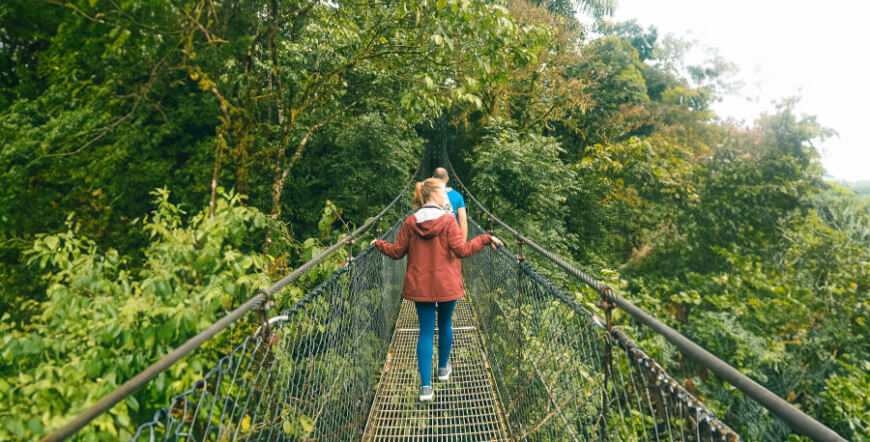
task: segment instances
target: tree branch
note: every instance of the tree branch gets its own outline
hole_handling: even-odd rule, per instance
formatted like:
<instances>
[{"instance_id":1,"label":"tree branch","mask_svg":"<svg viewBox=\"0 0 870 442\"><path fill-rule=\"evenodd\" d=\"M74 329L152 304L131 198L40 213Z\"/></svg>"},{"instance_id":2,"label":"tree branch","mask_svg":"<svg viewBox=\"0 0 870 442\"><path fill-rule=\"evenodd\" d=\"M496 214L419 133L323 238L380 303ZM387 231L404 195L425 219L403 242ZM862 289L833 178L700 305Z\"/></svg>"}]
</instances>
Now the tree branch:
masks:
<instances>
[{"instance_id":1,"label":"tree branch","mask_svg":"<svg viewBox=\"0 0 870 442\"><path fill-rule=\"evenodd\" d=\"M26 167L27 169L37 162L45 158L52 157L61 157L73 155L81 152L101 139L111 132L122 123L132 117L142 101L147 95L153 85L156 78L158 69L166 59L165 56L151 71L148 81L144 84L139 92L133 105L127 113L110 124L100 129L100 133L87 142L76 150L69 152L54 153L43 155L31 161Z\"/></svg>"},{"instance_id":2,"label":"tree branch","mask_svg":"<svg viewBox=\"0 0 870 442\"><path fill-rule=\"evenodd\" d=\"M125 26L114 22L108 21L102 18L103 13L98 13L92 17L72 3L68 2L63 2L55 0L37 0L41 2L70 9L84 18L92 22L119 28L125 28ZM116 4L116 8L121 15L126 15L132 25L152 32L157 34L166 35L178 35L182 33L182 31L167 31L154 27L140 23L124 12Z\"/></svg>"}]
</instances>

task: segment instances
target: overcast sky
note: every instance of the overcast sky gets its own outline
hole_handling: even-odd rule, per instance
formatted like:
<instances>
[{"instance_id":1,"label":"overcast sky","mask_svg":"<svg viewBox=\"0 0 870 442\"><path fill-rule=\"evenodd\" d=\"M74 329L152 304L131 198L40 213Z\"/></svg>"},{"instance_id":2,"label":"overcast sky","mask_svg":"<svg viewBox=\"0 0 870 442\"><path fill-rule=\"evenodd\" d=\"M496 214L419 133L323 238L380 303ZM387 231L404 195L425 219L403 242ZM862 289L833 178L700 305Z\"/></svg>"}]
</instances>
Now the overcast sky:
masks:
<instances>
[{"instance_id":1,"label":"overcast sky","mask_svg":"<svg viewBox=\"0 0 870 442\"><path fill-rule=\"evenodd\" d=\"M870 137L865 133L870 127L870 68L870 37L867 22L870 17L870 4L864 0L832 0L823 2L802 0L742 0L720 1L690 0L618 0L615 21L623 21L635 18L644 27L656 25L660 36L669 33L718 49L719 54L739 67L737 77L744 85L738 96L730 96L714 105L714 110L724 118L730 116L751 123L763 112L774 110L773 102L789 96L801 96L796 112L816 115L822 125L836 130L840 135L818 144L826 170L834 178L853 181L870 179Z\"/></svg>"}]
</instances>

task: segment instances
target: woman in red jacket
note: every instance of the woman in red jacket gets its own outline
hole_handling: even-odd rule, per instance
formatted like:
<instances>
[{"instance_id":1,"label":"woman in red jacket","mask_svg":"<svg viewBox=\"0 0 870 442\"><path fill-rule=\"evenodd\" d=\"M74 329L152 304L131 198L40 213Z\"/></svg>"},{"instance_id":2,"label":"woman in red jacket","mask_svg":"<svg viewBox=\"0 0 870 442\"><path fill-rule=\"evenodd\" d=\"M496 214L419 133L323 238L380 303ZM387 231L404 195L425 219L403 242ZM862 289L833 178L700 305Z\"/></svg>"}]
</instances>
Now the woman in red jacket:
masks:
<instances>
[{"instance_id":1,"label":"woman in red jacket","mask_svg":"<svg viewBox=\"0 0 870 442\"><path fill-rule=\"evenodd\" d=\"M453 341L452 324L452 315L456 300L463 296L464 291L459 260L477 253L486 245L504 245L496 238L489 235L481 235L466 243L454 216L444 209L447 199L443 182L433 177L416 184L414 197L416 212L406 218L399 232L395 244L377 240L371 241L382 253L394 259L399 259L407 255L408 259L403 291L404 298L415 302L420 326L417 348L418 366L421 380L420 401L431 401L435 393L431 385L431 368L436 311L439 330L439 349L438 380L448 380L453 367L447 363Z\"/></svg>"}]
</instances>

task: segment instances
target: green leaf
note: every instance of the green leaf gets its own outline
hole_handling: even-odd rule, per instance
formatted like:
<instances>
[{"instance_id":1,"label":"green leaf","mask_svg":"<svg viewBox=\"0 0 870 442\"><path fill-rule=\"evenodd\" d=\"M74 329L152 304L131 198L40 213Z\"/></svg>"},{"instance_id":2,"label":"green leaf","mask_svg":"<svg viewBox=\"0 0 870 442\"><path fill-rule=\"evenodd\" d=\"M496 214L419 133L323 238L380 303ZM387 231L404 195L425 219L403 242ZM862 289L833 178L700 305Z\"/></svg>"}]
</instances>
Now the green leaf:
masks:
<instances>
[{"instance_id":1,"label":"green leaf","mask_svg":"<svg viewBox=\"0 0 870 442\"><path fill-rule=\"evenodd\" d=\"M302 427L305 434L309 434L313 429L313 421L310 417L306 416L302 416L301 418L300 416L299 422Z\"/></svg>"},{"instance_id":2,"label":"green leaf","mask_svg":"<svg viewBox=\"0 0 870 442\"><path fill-rule=\"evenodd\" d=\"M25 428L21 421L16 418L6 418L4 425L5 429L10 433L16 436L22 437L25 433Z\"/></svg>"}]
</instances>

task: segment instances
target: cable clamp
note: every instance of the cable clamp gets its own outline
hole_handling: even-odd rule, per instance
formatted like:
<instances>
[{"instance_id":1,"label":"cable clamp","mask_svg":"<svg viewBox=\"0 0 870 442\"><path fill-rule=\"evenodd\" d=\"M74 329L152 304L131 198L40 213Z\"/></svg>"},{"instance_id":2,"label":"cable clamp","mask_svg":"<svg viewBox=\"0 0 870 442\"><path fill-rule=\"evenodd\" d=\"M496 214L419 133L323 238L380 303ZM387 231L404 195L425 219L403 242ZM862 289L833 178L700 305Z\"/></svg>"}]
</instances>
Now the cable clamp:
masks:
<instances>
[{"instance_id":1,"label":"cable clamp","mask_svg":"<svg viewBox=\"0 0 870 442\"><path fill-rule=\"evenodd\" d=\"M355 244L355 239L351 236L350 240L347 243L347 249L346 264L344 265L348 265L356 259L353 256L353 244Z\"/></svg>"},{"instance_id":2,"label":"cable clamp","mask_svg":"<svg viewBox=\"0 0 870 442\"><path fill-rule=\"evenodd\" d=\"M259 316L259 320L261 324L260 329L262 336L265 338L271 335L271 325L268 319L267 313L274 305L270 298L270 296L268 292L262 289L257 291L257 295L264 295L263 301L259 304L257 308Z\"/></svg>"}]
</instances>

